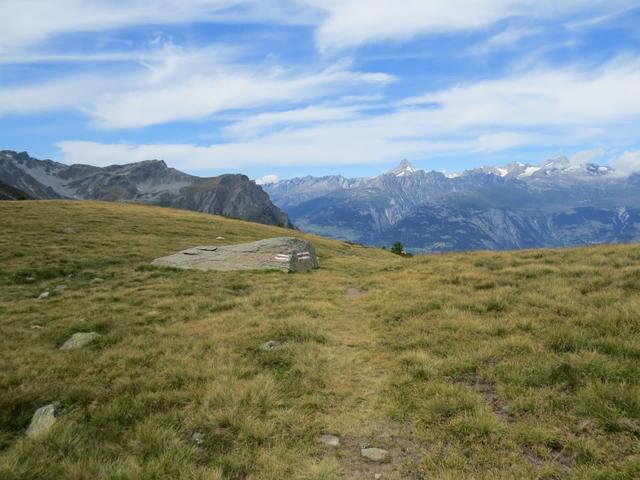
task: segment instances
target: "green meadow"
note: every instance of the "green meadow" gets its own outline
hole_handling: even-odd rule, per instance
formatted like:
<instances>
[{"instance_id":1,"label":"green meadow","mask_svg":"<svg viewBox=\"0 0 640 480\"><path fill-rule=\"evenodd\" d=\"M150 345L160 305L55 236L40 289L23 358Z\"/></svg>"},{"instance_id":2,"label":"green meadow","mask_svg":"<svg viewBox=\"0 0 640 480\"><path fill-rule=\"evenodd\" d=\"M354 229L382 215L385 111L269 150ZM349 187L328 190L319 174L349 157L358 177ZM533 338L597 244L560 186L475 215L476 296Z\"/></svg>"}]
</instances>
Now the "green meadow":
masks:
<instances>
[{"instance_id":1,"label":"green meadow","mask_svg":"<svg viewBox=\"0 0 640 480\"><path fill-rule=\"evenodd\" d=\"M0 202L0 479L207 479L404 479L640 479L640 245L627 245L495 253L456 253L405 258L383 251L267 226L191 212L127 204L66 201ZM302 275L273 272L196 272L151 267L150 260L193 246L235 243L285 235L303 236L314 243L322 268ZM61 412L52 430L33 439L24 435L35 410L55 402ZM60 351L60 346L76 332L99 332L99 339L79 350ZM363 445L387 449L390 457L380 464L359 455ZM340 447L328 447L318 440L325 433L340 437ZM283 343L281 348L265 351L260 346L271 339Z\"/></svg>"}]
</instances>

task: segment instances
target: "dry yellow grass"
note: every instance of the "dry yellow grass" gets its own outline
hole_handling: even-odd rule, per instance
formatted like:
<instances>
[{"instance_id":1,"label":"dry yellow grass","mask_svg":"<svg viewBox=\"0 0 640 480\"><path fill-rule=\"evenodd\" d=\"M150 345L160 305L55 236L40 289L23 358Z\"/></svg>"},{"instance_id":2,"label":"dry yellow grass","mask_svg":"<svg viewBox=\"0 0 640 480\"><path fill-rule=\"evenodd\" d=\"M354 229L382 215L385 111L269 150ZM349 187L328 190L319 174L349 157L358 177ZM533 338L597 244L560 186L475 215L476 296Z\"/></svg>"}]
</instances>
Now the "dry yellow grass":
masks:
<instances>
[{"instance_id":1,"label":"dry yellow grass","mask_svg":"<svg viewBox=\"0 0 640 480\"><path fill-rule=\"evenodd\" d=\"M292 233L280 229L183 211L122 204L59 202L0 202L0 479L136 479L140 478L233 479L309 479L372 478L378 472L385 478L484 479L522 478L627 479L640 478L640 246L603 246L584 249L462 254L401 258L386 252L306 235L318 248L322 269L308 274L288 275L277 272L195 272L150 268L149 260L195 245L238 242ZM23 435L35 409L57 401L64 411L52 432L40 438L27 440ZM98 331L104 336L81 350L62 352L57 348L76 331ZM363 443L390 449L390 463L368 464L358 454ZM332 451L317 441L322 432L340 435L342 446ZM68 288L46 300L36 300L40 293L63 283ZM263 352L259 345L272 338L284 342L281 349ZM64 227L76 228L78 233L62 234Z\"/></svg>"}]
</instances>

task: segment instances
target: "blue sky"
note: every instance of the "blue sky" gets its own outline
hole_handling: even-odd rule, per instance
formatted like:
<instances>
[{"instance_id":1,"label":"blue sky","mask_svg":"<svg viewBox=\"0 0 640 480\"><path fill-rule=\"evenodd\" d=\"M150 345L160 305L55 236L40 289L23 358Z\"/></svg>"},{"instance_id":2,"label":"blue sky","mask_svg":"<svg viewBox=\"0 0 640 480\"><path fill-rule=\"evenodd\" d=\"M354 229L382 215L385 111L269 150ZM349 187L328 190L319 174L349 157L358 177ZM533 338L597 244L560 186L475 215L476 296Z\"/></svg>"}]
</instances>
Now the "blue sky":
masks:
<instances>
[{"instance_id":1,"label":"blue sky","mask_svg":"<svg viewBox=\"0 0 640 480\"><path fill-rule=\"evenodd\" d=\"M55 0L2 0L0 17L6 19L0 32L0 147L69 163L113 164L159 157L175 168L201 175L240 171L255 179L341 173L350 176L373 176L407 158L421 168L452 172L488 164L497 165L517 161L536 163L563 154L576 160L610 163L622 171L640 171L640 1L535 0L222 0Z\"/></svg>"}]
</instances>

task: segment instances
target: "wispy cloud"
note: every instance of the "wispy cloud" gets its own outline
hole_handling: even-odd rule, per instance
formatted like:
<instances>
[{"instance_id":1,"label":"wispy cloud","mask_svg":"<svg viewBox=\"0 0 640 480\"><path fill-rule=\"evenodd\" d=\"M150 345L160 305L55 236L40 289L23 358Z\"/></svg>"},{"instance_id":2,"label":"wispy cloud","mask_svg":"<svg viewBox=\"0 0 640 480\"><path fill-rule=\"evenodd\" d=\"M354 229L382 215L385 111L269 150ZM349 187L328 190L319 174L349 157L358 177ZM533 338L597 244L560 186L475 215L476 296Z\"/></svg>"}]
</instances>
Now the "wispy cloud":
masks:
<instances>
[{"instance_id":1,"label":"wispy cloud","mask_svg":"<svg viewBox=\"0 0 640 480\"><path fill-rule=\"evenodd\" d=\"M320 105L316 106L312 105L307 107L296 109L282 111L261 113L239 121L228 126L225 130L228 136L237 138L250 137L254 137L275 127L287 127L351 119L360 117L360 107L355 105L347 106L328 106Z\"/></svg>"},{"instance_id":2,"label":"wispy cloud","mask_svg":"<svg viewBox=\"0 0 640 480\"><path fill-rule=\"evenodd\" d=\"M274 183L278 181L278 176L274 174L268 174L270 175L266 175L261 178L256 180L257 185L263 185L271 183Z\"/></svg>"},{"instance_id":3,"label":"wispy cloud","mask_svg":"<svg viewBox=\"0 0 640 480\"><path fill-rule=\"evenodd\" d=\"M444 2L436 0L158 0L151 2L144 0L103 0L99 2L83 0L5 0L0 3L0 18L7 19L0 31L0 56L16 57L16 52L28 53L28 49L58 35L81 32L103 32L136 26L188 24L192 22L257 23L283 25L305 25L315 28L318 48L325 51L346 48L373 42L408 40L416 35L458 32L482 29L505 19L517 17L546 18L561 18L578 13L578 18L568 18L568 25L575 27L603 22L638 5L635 0L565 0L561 2L550 0L531 1L527 0L451 0Z\"/></svg>"},{"instance_id":4,"label":"wispy cloud","mask_svg":"<svg viewBox=\"0 0 640 480\"><path fill-rule=\"evenodd\" d=\"M403 157L423 159L449 155L480 156L542 146L573 150L603 145L635 151L640 132L640 54L629 27L613 42L592 55L590 47L600 48L600 36L585 39L598 25L614 21L638 3L633 0L485 0L208 0L103 0L0 0L0 17L9 19L0 31L0 72L5 74L0 82L0 125L11 125L16 115L28 114L35 123L39 112L81 112L58 145L66 161L102 164L120 158L130 161L160 157L181 168L201 171L273 165L369 165ZM174 139L194 125L182 143L157 143L166 131ZM204 139L216 138L219 143L206 146ZM51 134L49 145L61 140ZM261 168L261 174L276 170Z\"/></svg>"},{"instance_id":5,"label":"wispy cloud","mask_svg":"<svg viewBox=\"0 0 640 480\"><path fill-rule=\"evenodd\" d=\"M541 30L539 29L528 27L514 27L512 26L488 38L485 42L475 45L471 48L471 52L477 55L486 56L500 50L507 49L517 49L519 42L526 38L541 34Z\"/></svg>"},{"instance_id":6,"label":"wispy cloud","mask_svg":"<svg viewBox=\"0 0 640 480\"><path fill-rule=\"evenodd\" d=\"M481 125L490 126L513 125L523 127L534 126L581 125L603 125L632 121L640 112L640 91L637 87L640 81L640 57L622 57L595 68L584 68L544 69L525 72L512 76L456 86L443 90L408 99L401 103L406 106L432 105L437 107L431 116L439 118L442 123L450 126Z\"/></svg>"},{"instance_id":7,"label":"wispy cloud","mask_svg":"<svg viewBox=\"0 0 640 480\"><path fill-rule=\"evenodd\" d=\"M595 161L595 160L604 156L606 152L603 147L587 150L577 152L569 158L570 163L574 165L583 165L587 163L591 163Z\"/></svg>"},{"instance_id":8,"label":"wispy cloud","mask_svg":"<svg viewBox=\"0 0 640 480\"><path fill-rule=\"evenodd\" d=\"M617 157L611 161L612 166L620 172L625 173L629 173L640 172L640 151L628 151L623 154Z\"/></svg>"},{"instance_id":9,"label":"wispy cloud","mask_svg":"<svg viewBox=\"0 0 640 480\"><path fill-rule=\"evenodd\" d=\"M223 48L182 49L171 45L164 45L131 68L95 75L70 76L25 86L7 87L0 92L0 116L12 113L29 113L73 108L85 112L96 126L103 129L136 128L184 120L200 120L223 111L289 104L318 98L331 93L341 93L362 85L383 86L394 80L389 74L353 71L348 63L340 62L313 69L289 69L267 64L233 63ZM277 116L253 119L254 124L277 121ZM306 113L309 120L322 111L312 109ZM297 113L298 121L302 120L304 113ZM295 114L288 115L295 123Z\"/></svg>"},{"instance_id":10,"label":"wispy cloud","mask_svg":"<svg viewBox=\"0 0 640 480\"><path fill-rule=\"evenodd\" d=\"M0 18L5 19L0 30L0 56L5 54L32 47L56 35L78 32L99 32L140 25L166 25L208 21L227 22L269 22L277 24L309 24L315 21L316 12L294 1L262 0L156 0L152 2L145 0L102 0L98 2L90 0L3 0L0 4Z\"/></svg>"},{"instance_id":11,"label":"wispy cloud","mask_svg":"<svg viewBox=\"0 0 640 480\"><path fill-rule=\"evenodd\" d=\"M457 86L403 101L391 112L350 116L354 111L300 110L255 115L232 125L226 131L239 134L229 142L215 145L106 145L82 142L64 142L59 145L68 161L102 162L115 157L140 159L160 157L174 161L181 167L199 170L227 168L234 169L260 165L368 164L388 162L390 158L422 158L463 153L480 155L508 151L517 147L563 146L570 142L579 143L600 141L614 129L619 137L628 142L640 135L637 119L640 111L640 58L625 58L591 69L577 67L556 71L540 70ZM267 129L263 133L263 127L277 127L285 117L289 117L283 128ZM323 122L309 121L314 115L327 116ZM246 125L255 135L241 135Z\"/></svg>"},{"instance_id":12,"label":"wispy cloud","mask_svg":"<svg viewBox=\"0 0 640 480\"><path fill-rule=\"evenodd\" d=\"M224 111L279 105L294 104L301 101L315 99L357 85L386 85L394 79L390 76L382 73L355 72L340 64L330 66L317 71L298 72L275 68L218 64L190 58L168 60L144 78L142 83L125 91L106 94L97 98L90 107L85 110L101 128L136 128L181 120L199 120ZM197 62L197 68L190 68L193 62Z\"/></svg>"},{"instance_id":13,"label":"wispy cloud","mask_svg":"<svg viewBox=\"0 0 640 480\"><path fill-rule=\"evenodd\" d=\"M526 0L486 0L481 2L474 0L449 0L445 2L436 0L378 0L374 2L367 0L305 0L309 3L327 12L327 17L319 26L316 33L318 46L323 50L328 51L361 45L369 42L404 41L421 34L437 34L478 30L487 27L505 19L516 17L527 17L552 19L565 17L571 14L588 15L597 15L609 12L614 8L625 9L637 4L632 0L565 0L561 2L550 0L540 0L533 2Z\"/></svg>"},{"instance_id":14,"label":"wispy cloud","mask_svg":"<svg viewBox=\"0 0 640 480\"><path fill-rule=\"evenodd\" d=\"M0 89L0 118L10 114L28 114L69 109L79 107L92 101L93 98L107 90L112 83L109 79L96 75L77 75L31 85L10 87Z\"/></svg>"}]
</instances>

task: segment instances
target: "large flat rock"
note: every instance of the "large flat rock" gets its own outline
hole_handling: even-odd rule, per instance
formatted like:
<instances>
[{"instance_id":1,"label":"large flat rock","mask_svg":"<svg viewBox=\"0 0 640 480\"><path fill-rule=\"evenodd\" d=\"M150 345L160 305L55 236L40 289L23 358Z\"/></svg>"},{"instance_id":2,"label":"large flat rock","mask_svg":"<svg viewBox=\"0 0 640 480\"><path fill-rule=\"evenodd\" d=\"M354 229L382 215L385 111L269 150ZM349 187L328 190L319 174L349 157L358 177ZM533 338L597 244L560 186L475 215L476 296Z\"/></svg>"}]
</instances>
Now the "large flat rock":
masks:
<instances>
[{"instance_id":1,"label":"large flat rock","mask_svg":"<svg viewBox=\"0 0 640 480\"><path fill-rule=\"evenodd\" d=\"M185 269L193 269L205 271L256 270L279 270L287 272L299 272L320 268L314 248L310 242L295 237L277 237L249 243L221 246L200 246L187 249L172 255L155 259L151 265Z\"/></svg>"}]
</instances>

